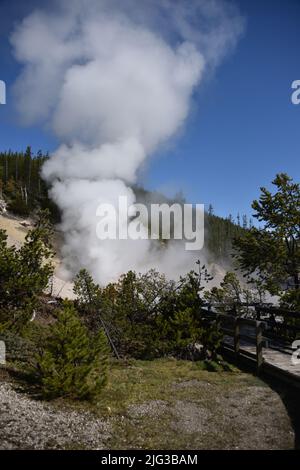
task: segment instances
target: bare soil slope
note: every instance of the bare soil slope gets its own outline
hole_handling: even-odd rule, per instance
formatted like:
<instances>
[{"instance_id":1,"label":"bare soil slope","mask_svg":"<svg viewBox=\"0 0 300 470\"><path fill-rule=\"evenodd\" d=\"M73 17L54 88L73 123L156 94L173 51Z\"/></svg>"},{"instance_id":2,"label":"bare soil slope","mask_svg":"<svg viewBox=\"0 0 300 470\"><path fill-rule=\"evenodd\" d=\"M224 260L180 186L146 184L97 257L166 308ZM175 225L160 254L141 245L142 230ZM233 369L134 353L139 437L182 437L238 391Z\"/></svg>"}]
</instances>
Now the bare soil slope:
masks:
<instances>
[{"instance_id":1,"label":"bare soil slope","mask_svg":"<svg viewBox=\"0 0 300 470\"><path fill-rule=\"evenodd\" d=\"M6 230L8 237L8 243L17 247L20 247L24 241L27 233L33 225L31 219L24 219L7 214L3 215L0 214L0 229ZM59 251L60 241L59 243L60 233L55 233L54 246L57 253L54 259L55 269L55 274L53 280L53 297L57 296L70 299L74 298L73 287L72 282L62 279L60 274L61 260L59 256Z\"/></svg>"}]
</instances>

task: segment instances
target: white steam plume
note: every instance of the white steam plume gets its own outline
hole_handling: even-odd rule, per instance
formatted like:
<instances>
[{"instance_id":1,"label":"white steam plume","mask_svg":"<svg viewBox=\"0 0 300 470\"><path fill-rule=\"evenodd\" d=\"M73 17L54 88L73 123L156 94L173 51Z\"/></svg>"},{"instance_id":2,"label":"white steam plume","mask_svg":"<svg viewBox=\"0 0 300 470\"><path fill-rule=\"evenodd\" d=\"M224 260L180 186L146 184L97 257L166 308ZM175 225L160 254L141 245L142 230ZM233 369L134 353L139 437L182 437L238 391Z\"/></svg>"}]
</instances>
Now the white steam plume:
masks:
<instances>
[{"instance_id":1,"label":"white steam plume","mask_svg":"<svg viewBox=\"0 0 300 470\"><path fill-rule=\"evenodd\" d=\"M187 117L193 92L200 82L206 69L213 69L235 44L243 29L243 21L232 5L220 0L118 0L82 0L64 1L54 2L55 9L34 11L17 27L11 38L17 60L24 64L23 70L15 86L16 100L19 113L25 124L42 123L51 128L62 143L43 168L43 175L52 185L51 196L62 210L65 242L62 252L67 270L73 273L81 267L86 267L100 283L105 283L129 269L144 270L153 266L173 275L179 274L191 256L184 252L184 243L180 249L171 244L168 250L161 251L148 240L99 241L96 236L96 209L100 202L110 202L116 205L119 195L127 195L129 204L135 203L135 196L129 185L137 181L139 171L147 157L179 130Z\"/></svg>"}]
</instances>

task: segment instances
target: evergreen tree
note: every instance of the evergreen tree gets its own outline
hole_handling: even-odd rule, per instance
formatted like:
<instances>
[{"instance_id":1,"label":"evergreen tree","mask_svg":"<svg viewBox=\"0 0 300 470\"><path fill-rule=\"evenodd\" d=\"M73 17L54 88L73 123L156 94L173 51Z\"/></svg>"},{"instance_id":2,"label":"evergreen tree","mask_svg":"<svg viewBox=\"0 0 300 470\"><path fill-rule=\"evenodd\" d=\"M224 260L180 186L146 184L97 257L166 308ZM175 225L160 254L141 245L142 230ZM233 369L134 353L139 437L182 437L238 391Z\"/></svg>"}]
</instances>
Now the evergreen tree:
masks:
<instances>
[{"instance_id":1,"label":"evergreen tree","mask_svg":"<svg viewBox=\"0 0 300 470\"><path fill-rule=\"evenodd\" d=\"M48 213L41 212L34 227L26 236L25 242L21 248L9 247L7 243L7 236L4 230L0 230L0 322L1 328L21 328L30 318L37 304L38 298L46 288L53 273L51 240L52 230L48 221Z\"/></svg>"},{"instance_id":2,"label":"evergreen tree","mask_svg":"<svg viewBox=\"0 0 300 470\"><path fill-rule=\"evenodd\" d=\"M84 322L89 329L96 334L102 327L116 357L119 358L119 354L112 338L109 332L109 328L105 323L102 317L103 311L103 298L102 289L94 282L92 277L86 269L82 269L75 278L73 290L77 297L78 308Z\"/></svg>"},{"instance_id":3,"label":"evergreen tree","mask_svg":"<svg viewBox=\"0 0 300 470\"><path fill-rule=\"evenodd\" d=\"M255 211L254 217L264 223L264 227L260 229L253 227L237 238L234 243L237 259L241 268L249 278L262 280L270 293L282 295L282 291L287 288L293 292L297 299L300 288L300 186L296 183L286 174L278 174L272 183L277 188L274 194L262 187L260 199L253 202L252 207Z\"/></svg>"},{"instance_id":4,"label":"evergreen tree","mask_svg":"<svg viewBox=\"0 0 300 470\"><path fill-rule=\"evenodd\" d=\"M86 269L81 269L77 275L74 281L74 293L76 294L80 307L86 306L91 307L95 307L95 308L99 307L100 301L101 290L99 285L95 284L92 277Z\"/></svg>"},{"instance_id":5,"label":"evergreen tree","mask_svg":"<svg viewBox=\"0 0 300 470\"><path fill-rule=\"evenodd\" d=\"M28 146L25 152L9 152L0 153L0 183L2 187L2 193L8 205L8 210L19 215L24 216L28 215L37 208L48 208L51 212L51 218L55 221L59 221L60 215L57 206L48 198L48 186L41 178L41 168L44 162L49 158L47 154L44 156L40 150L35 156L29 146Z\"/></svg>"},{"instance_id":6,"label":"evergreen tree","mask_svg":"<svg viewBox=\"0 0 300 470\"><path fill-rule=\"evenodd\" d=\"M49 399L61 396L77 399L91 399L100 393L107 380L108 351L106 338L104 333L101 329L97 335L91 338L86 328L81 322L76 311L71 303L65 303L63 309L58 313L56 322L51 328L51 332L37 357L34 372L40 386L43 397Z\"/></svg>"}]
</instances>

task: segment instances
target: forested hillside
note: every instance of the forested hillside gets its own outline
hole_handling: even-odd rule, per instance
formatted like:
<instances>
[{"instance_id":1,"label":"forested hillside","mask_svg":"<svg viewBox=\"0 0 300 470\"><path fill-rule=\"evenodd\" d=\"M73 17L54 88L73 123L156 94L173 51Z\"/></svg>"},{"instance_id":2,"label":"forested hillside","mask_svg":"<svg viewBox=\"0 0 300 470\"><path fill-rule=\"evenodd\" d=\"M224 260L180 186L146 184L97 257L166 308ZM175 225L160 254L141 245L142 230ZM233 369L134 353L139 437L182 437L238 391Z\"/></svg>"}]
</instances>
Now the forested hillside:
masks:
<instances>
[{"instance_id":1,"label":"forested hillside","mask_svg":"<svg viewBox=\"0 0 300 470\"><path fill-rule=\"evenodd\" d=\"M54 222L59 220L59 212L57 208L48 197L48 187L41 177L41 168L46 159L49 158L47 154L45 156L40 150L35 156L32 152L30 147L28 146L25 152L11 152L13 151L0 152L0 197L4 198L8 204L8 210L18 215L27 216L36 209L41 208L49 208Z\"/></svg>"},{"instance_id":2,"label":"forested hillside","mask_svg":"<svg viewBox=\"0 0 300 470\"><path fill-rule=\"evenodd\" d=\"M41 177L41 168L44 162L49 158L48 154L44 154L40 151L34 155L29 146L25 152L15 152L9 151L0 153L0 197L4 198L8 205L8 210L18 215L27 216L35 210L39 208L49 208L53 222L58 222L60 218L59 208L48 198L48 187L45 181ZM247 217L238 215L235 222L231 214L227 219L214 215L212 206L209 206L206 213L206 220L205 224L206 230L206 247L211 254L217 259L230 257L232 249L232 240L245 229L251 226L251 221L248 222ZM140 187L135 187L134 190L139 201L144 201L160 203L166 202L170 203L175 202L184 203L182 196L171 200L160 193L148 191Z\"/></svg>"}]
</instances>

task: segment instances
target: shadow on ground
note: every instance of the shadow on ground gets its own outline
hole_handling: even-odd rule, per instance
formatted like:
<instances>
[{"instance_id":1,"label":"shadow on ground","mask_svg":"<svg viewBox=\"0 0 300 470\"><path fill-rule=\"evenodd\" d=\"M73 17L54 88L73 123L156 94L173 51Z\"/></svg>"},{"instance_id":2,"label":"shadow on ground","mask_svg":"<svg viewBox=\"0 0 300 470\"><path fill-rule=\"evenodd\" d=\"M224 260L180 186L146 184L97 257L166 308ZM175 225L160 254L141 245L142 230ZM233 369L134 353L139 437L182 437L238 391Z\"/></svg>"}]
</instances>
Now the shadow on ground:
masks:
<instances>
[{"instance_id":1,"label":"shadow on ground","mask_svg":"<svg viewBox=\"0 0 300 470\"><path fill-rule=\"evenodd\" d=\"M271 388L280 396L283 403L287 411L292 423L294 429L295 435L295 449L300 450L300 411L299 388L290 385L268 377L262 377L265 383Z\"/></svg>"},{"instance_id":2,"label":"shadow on ground","mask_svg":"<svg viewBox=\"0 0 300 470\"><path fill-rule=\"evenodd\" d=\"M283 381L267 375L263 374L260 378L262 380L275 392L279 395L286 409L292 424L295 436L294 447L296 450L300 450L300 405L299 394L300 390L295 386L289 384ZM248 362L240 361L235 361L230 355L229 358L225 355L230 362L233 363L242 370L246 372L253 373L253 368Z\"/></svg>"}]
</instances>

